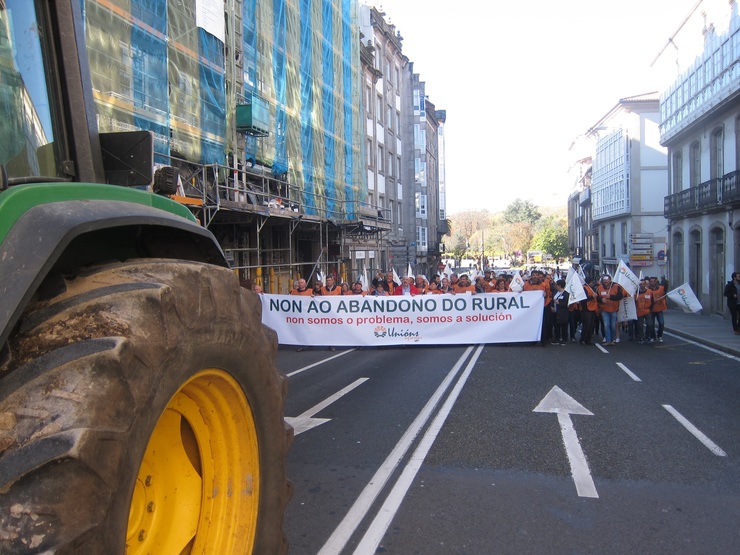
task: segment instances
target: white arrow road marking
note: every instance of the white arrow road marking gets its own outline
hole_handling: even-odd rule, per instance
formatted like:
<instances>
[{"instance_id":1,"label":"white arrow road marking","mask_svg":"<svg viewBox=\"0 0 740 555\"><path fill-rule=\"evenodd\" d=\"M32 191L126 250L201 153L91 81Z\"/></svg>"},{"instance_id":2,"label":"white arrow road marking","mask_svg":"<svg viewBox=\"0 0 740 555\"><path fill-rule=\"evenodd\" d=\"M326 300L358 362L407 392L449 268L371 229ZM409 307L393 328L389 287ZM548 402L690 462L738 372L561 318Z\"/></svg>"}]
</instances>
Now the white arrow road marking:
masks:
<instances>
[{"instance_id":1,"label":"white arrow road marking","mask_svg":"<svg viewBox=\"0 0 740 555\"><path fill-rule=\"evenodd\" d=\"M555 385L532 412L553 413L557 414L566 451L571 468L572 475L579 497L599 498L591 475L586 458L580 444L569 414L594 415L590 411L564 392Z\"/></svg>"},{"instance_id":2,"label":"white arrow road marking","mask_svg":"<svg viewBox=\"0 0 740 555\"><path fill-rule=\"evenodd\" d=\"M313 416L369 379L370 378L360 378L354 382L303 413L296 417L285 417L285 421L289 423L294 429L294 436L309 430L331 420L326 418L313 418Z\"/></svg>"},{"instance_id":3,"label":"white arrow road marking","mask_svg":"<svg viewBox=\"0 0 740 555\"><path fill-rule=\"evenodd\" d=\"M700 441L714 454L722 457L726 456L726 452L719 447L710 439L675 409L670 405L661 405L675 418L693 435Z\"/></svg>"}]
</instances>

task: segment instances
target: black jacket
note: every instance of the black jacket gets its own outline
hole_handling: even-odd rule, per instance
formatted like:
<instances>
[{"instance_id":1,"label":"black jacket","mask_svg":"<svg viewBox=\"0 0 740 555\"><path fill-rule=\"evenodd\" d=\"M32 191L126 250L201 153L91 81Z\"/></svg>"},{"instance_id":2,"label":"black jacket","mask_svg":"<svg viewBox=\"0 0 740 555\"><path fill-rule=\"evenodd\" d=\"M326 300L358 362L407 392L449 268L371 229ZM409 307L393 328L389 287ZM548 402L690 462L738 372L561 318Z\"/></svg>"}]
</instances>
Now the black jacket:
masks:
<instances>
[{"instance_id":1,"label":"black jacket","mask_svg":"<svg viewBox=\"0 0 740 555\"><path fill-rule=\"evenodd\" d=\"M737 290L735 286L734 281L730 280L725 286L723 295L727 298L727 303L728 307L733 308L738 304Z\"/></svg>"}]
</instances>

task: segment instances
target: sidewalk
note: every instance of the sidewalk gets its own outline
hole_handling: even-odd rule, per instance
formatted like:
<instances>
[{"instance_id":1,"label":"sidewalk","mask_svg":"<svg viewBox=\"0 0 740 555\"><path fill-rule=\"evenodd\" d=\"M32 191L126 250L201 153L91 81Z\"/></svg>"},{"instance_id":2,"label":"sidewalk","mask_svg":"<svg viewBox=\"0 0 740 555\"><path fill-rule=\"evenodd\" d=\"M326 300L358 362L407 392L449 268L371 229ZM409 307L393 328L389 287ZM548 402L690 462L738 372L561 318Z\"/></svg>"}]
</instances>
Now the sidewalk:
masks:
<instances>
[{"instance_id":1,"label":"sidewalk","mask_svg":"<svg viewBox=\"0 0 740 555\"><path fill-rule=\"evenodd\" d=\"M731 322L716 315L709 315L685 313L679 309L671 308L665 314L665 331L700 343L726 353L740 357L740 335L735 335L732 330Z\"/></svg>"}]
</instances>

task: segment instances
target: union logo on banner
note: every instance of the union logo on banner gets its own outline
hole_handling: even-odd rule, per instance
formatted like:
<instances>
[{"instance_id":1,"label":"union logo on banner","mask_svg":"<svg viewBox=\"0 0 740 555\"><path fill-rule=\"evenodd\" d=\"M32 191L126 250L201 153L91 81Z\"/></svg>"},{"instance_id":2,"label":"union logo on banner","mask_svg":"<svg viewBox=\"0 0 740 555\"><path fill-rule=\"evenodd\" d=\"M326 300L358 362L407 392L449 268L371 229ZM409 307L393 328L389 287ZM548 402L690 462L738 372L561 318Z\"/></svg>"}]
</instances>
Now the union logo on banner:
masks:
<instances>
[{"instance_id":1,"label":"union logo on banner","mask_svg":"<svg viewBox=\"0 0 740 555\"><path fill-rule=\"evenodd\" d=\"M380 337L378 338L384 337L387 335L387 331L385 327L383 326L378 326L374 329L374 333L375 337Z\"/></svg>"}]
</instances>

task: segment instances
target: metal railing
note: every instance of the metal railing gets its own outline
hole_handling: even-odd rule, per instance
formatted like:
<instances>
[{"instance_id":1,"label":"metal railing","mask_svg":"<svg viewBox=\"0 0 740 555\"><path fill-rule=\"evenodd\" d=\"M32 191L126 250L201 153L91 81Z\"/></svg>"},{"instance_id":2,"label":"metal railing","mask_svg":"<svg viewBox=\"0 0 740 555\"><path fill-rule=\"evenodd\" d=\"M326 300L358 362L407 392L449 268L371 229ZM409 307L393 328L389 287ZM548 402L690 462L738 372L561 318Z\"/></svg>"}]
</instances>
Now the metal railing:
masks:
<instances>
[{"instance_id":1,"label":"metal railing","mask_svg":"<svg viewBox=\"0 0 740 555\"><path fill-rule=\"evenodd\" d=\"M664 217L673 218L698 213L707 212L732 205L740 201L740 170L736 170L720 178L716 178L668 196L664 197Z\"/></svg>"}]
</instances>

